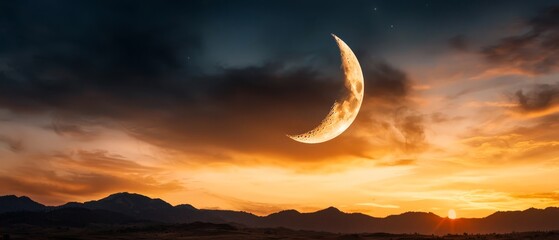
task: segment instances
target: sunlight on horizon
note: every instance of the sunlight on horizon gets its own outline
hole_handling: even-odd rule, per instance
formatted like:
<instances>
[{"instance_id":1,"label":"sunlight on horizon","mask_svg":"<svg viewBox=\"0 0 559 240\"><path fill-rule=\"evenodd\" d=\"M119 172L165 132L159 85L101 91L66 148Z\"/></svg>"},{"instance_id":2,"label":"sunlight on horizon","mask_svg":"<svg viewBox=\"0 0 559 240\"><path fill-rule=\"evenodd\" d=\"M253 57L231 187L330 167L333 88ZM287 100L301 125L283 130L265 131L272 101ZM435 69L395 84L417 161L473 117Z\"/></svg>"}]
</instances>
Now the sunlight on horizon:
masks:
<instances>
[{"instance_id":1,"label":"sunlight on horizon","mask_svg":"<svg viewBox=\"0 0 559 240\"><path fill-rule=\"evenodd\" d=\"M453 220L457 218L457 215L455 210L454 209L450 209L448 212L448 218Z\"/></svg>"}]
</instances>

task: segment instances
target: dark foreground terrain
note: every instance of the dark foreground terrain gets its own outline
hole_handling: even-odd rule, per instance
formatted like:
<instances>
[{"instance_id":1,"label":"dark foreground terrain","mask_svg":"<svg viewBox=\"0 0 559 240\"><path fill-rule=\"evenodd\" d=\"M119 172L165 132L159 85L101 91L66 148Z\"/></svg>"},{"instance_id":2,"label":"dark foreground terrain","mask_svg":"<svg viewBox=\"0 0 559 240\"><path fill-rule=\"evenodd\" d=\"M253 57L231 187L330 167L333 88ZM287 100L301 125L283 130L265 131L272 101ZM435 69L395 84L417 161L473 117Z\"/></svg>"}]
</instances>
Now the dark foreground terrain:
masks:
<instances>
[{"instance_id":1,"label":"dark foreground terrain","mask_svg":"<svg viewBox=\"0 0 559 240\"><path fill-rule=\"evenodd\" d=\"M406 234L367 233L359 234L342 234L308 231L298 231L281 228L247 228L224 224L202 223L198 222L187 224L164 224L142 223L127 225L91 225L87 227L55 227L24 225L0 226L1 235L4 240L29 239L81 239L85 240L90 239L186 239L213 239L217 240L248 239L296 239L303 240L308 239L339 240L380 239L391 240L418 239L448 239L463 240L470 239L474 240L511 239L559 239L559 231L500 234L469 235L461 234L439 236L429 235Z\"/></svg>"}]
</instances>

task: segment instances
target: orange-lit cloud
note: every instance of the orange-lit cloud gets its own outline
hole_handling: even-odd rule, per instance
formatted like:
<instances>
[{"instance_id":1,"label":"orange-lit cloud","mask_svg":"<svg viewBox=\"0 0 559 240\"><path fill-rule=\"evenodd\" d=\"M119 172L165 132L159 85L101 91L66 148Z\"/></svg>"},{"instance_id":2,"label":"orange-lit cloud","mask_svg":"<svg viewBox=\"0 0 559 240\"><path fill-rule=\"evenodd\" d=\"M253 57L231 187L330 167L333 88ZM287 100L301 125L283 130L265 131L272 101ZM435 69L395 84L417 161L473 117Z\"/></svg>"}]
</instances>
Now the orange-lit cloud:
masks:
<instances>
[{"instance_id":1,"label":"orange-lit cloud","mask_svg":"<svg viewBox=\"0 0 559 240\"><path fill-rule=\"evenodd\" d=\"M125 189L132 191L155 193L155 194L170 191L176 191L184 189L183 184L173 180L165 181L161 179L162 170L157 168L144 166L119 156L113 156L101 151L92 152L80 151L70 155L63 154L51 155L34 155L18 166L10 169L10 174L4 172L0 182L3 191L32 196L48 204L60 204L70 198L83 201L92 196L102 196L109 193Z\"/></svg>"}]
</instances>

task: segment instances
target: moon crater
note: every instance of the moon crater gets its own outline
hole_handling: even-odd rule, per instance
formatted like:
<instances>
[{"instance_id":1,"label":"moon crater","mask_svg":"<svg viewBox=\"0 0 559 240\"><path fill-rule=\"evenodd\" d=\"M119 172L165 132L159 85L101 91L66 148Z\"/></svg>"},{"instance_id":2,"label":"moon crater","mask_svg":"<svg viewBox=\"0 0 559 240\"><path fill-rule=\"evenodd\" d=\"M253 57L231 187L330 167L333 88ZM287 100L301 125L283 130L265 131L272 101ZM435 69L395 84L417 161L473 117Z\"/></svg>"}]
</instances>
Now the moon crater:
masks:
<instances>
[{"instance_id":1,"label":"moon crater","mask_svg":"<svg viewBox=\"0 0 559 240\"><path fill-rule=\"evenodd\" d=\"M348 92L343 98L336 101L327 115L317 127L305 133L297 135L287 135L292 139L299 142L312 144L326 142L342 134L354 121L360 109L363 98L364 80L361 68L356 57L348 45L335 35L332 34L339 48L341 57L341 67L344 73L344 84Z\"/></svg>"}]
</instances>

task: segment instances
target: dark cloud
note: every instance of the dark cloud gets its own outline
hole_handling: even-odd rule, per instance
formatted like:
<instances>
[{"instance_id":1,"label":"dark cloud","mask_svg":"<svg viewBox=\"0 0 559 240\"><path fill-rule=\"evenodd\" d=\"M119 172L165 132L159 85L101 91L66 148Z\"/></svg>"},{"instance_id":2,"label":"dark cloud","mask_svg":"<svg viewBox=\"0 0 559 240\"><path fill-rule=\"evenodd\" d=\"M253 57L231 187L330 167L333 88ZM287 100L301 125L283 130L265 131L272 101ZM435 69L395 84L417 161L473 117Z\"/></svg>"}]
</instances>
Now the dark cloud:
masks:
<instances>
[{"instance_id":1,"label":"dark cloud","mask_svg":"<svg viewBox=\"0 0 559 240\"><path fill-rule=\"evenodd\" d=\"M518 90L514 95L514 100L518 105L518 109L522 112L528 113L542 111L558 105L559 103L559 84L540 84L533 86L530 90L526 91L522 90Z\"/></svg>"},{"instance_id":2,"label":"dark cloud","mask_svg":"<svg viewBox=\"0 0 559 240\"><path fill-rule=\"evenodd\" d=\"M402 71L382 61L367 62L367 64L364 68L364 75L367 81L366 82L365 88L366 97L382 99L394 103L402 103L402 99L406 97L409 93L411 88L411 82L407 75Z\"/></svg>"},{"instance_id":3,"label":"dark cloud","mask_svg":"<svg viewBox=\"0 0 559 240\"><path fill-rule=\"evenodd\" d=\"M341 79L334 80L323 77L310 69L300 69L293 71L282 70L281 65L268 65L270 66L226 70L218 75L207 76L204 81L216 82L215 88L207 91L200 92L203 96L200 101L183 109L174 110L151 123L141 123L152 127L131 129L130 132L135 136L146 141L192 153L200 150L204 147L214 147L233 151L272 154L297 159L317 160L344 155L363 156L368 149L367 139L357 138L345 135L326 143L318 145L307 145L294 142L284 135L301 133L313 128L326 115L337 96L344 93L340 91L343 87ZM384 63L379 63L370 67L366 73L365 94L367 103L380 102L382 108L404 104L409 81L402 72ZM376 106L365 103L363 108L369 108L374 111L381 111ZM365 112L363 117L367 117Z\"/></svg>"},{"instance_id":4,"label":"dark cloud","mask_svg":"<svg viewBox=\"0 0 559 240\"><path fill-rule=\"evenodd\" d=\"M121 127L134 137L159 146L187 153L196 153L228 158L226 152L274 154L295 159L321 159L343 155L363 156L367 149L367 140L346 135L324 144L308 146L292 141L285 135L303 133L315 127L328 112L332 104L343 92L342 73L325 74L321 67L304 64L294 66L290 60L297 58L292 56L240 67L229 67L209 64L203 25L211 20L202 17L200 12L207 12L209 7L201 2L187 3L181 7L164 4L128 5L123 2L98 4L91 2L52 5L45 1L35 4L23 2L3 2L1 7L6 15L0 16L0 29L3 33L0 46L0 107L19 113L47 113L56 115L51 127L57 134L84 140L96 136L90 125L102 124ZM364 109L369 108L375 111L393 111L403 105L407 105L406 98L409 93L410 81L405 73L382 61L373 61L367 55L359 56L366 80ZM422 128L420 119L407 116L398 122L410 141L421 140L416 132ZM292 55L304 54L283 46L270 52L287 52ZM331 61L339 64L338 56ZM158 10L167 14L156 14Z\"/></svg>"},{"instance_id":5,"label":"dark cloud","mask_svg":"<svg viewBox=\"0 0 559 240\"><path fill-rule=\"evenodd\" d=\"M400 131L404 139L403 143L405 151L412 151L410 152L421 150L426 145L425 138L425 134L424 117L423 115L409 109L403 108L396 112L395 117L396 128Z\"/></svg>"},{"instance_id":6,"label":"dark cloud","mask_svg":"<svg viewBox=\"0 0 559 240\"><path fill-rule=\"evenodd\" d=\"M371 149L375 147L379 148L392 149L392 151L402 151L407 153L423 151L427 145L425 134L425 123L424 116L418 112L414 110L415 106L408 98L411 93L411 81L406 73L389 65L384 62L372 61L364 71L366 80L364 105L357 120L361 125L368 126L359 131L368 131L383 137L379 139L382 142L387 140L395 144L399 148L392 148L395 146L378 146L370 145Z\"/></svg>"},{"instance_id":7,"label":"dark cloud","mask_svg":"<svg viewBox=\"0 0 559 240\"><path fill-rule=\"evenodd\" d=\"M100 100L99 92L112 95L135 98L164 98L171 95L182 93L174 91L184 76L183 71L194 72L186 62L187 55L195 57L200 48L199 43L186 24L181 24L181 15L175 15L169 6L161 5L143 7L114 4L71 4L67 6L49 4L42 2L35 4L5 2L3 8L12 12L0 19L3 31L7 37L2 38L4 44L0 44L0 57L1 61L0 84L1 102L16 98L20 102L11 101L14 110L31 110L47 106L72 105L65 100L81 95L86 99ZM116 109L90 107L91 114L108 113ZM153 14L157 10L169 10L169 15ZM77 109L83 106L72 106ZM157 95L164 91L165 95Z\"/></svg>"},{"instance_id":8,"label":"dark cloud","mask_svg":"<svg viewBox=\"0 0 559 240\"><path fill-rule=\"evenodd\" d=\"M522 34L501 39L497 44L486 47L482 49L482 53L487 60L497 65L509 68L514 68L532 74L545 74L556 71L559 66L559 6L554 6L541 11L539 15L526 22L527 31Z\"/></svg>"}]
</instances>

